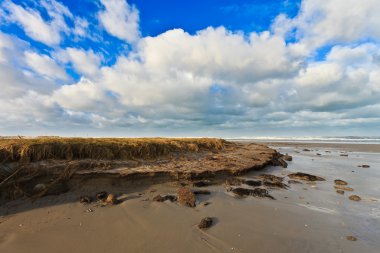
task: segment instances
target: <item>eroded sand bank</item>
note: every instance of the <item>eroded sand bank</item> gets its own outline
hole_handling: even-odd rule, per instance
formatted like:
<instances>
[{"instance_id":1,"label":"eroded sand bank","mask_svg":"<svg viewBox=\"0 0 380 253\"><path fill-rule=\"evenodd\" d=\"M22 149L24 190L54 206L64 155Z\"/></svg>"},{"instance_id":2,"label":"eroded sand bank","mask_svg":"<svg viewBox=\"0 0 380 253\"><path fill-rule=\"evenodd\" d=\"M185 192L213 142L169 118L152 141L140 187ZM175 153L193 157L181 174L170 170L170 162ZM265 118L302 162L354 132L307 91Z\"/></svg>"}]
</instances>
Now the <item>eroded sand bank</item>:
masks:
<instances>
[{"instance_id":1,"label":"eroded sand bank","mask_svg":"<svg viewBox=\"0 0 380 253\"><path fill-rule=\"evenodd\" d=\"M185 180L176 180L164 183L153 178L140 180L123 181L98 177L90 184L78 184L68 192L57 196L46 196L33 201L29 199L23 199L10 202L1 206L0 231L0 252L172 252L379 252L379 226L378 187L377 181L380 176L380 162L377 154L360 152L344 151L348 156L342 156L339 149L334 150L308 147L310 151L303 151L303 147L282 146L278 148L280 152L292 154L293 159L287 168L268 166L258 171L254 170L238 177L253 180L262 180L260 175L264 173L283 177L285 183L289 185L288 189L266 187L275 199L250 197L238 198L231 193L224 184L225 178L216 178L215 184L205 187L193 187L190 180L187 186L193 190L200 189L210 191L211 195L197 195L196 207L192 208L171 201L157 202L152 199L159 194L175 194ZM119 195L121 203L117 205L107 205L103 207L97 202L85 205L78 202L81 195L94 196L97 191L105 191ZM352 193L336 194L333 181L338 178L346 181L362 199L359 203L347 198ZM323 177L326 181L309 182L300 180L300 184L289 183L289 174L300 171ZM197 227L200 220L206 216L213 217L214 224L208 229L202 230ZM354 236L358 241L347 241L346 236ZM370 168L356 167L365 163L369 164ZM255 188L246 185L242 186L246 188Z\"/></svg>"}]
</instances>

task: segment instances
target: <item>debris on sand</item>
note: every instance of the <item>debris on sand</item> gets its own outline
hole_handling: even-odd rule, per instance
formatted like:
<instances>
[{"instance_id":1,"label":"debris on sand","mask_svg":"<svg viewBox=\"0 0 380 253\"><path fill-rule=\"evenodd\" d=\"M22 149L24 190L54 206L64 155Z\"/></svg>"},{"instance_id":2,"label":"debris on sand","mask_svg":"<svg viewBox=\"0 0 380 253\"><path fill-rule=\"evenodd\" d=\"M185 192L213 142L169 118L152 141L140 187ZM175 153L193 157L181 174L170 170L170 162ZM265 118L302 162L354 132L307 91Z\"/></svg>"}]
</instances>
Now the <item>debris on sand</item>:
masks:
<instances>
[{"instance_id":1,"label":"debris on sand","mask_svg":"<svg viewBox=\"0 0 380 253\"><path fill-rule=\"evenodd\" d=\"M317 156L321 156L321 154L319 153L316 154Z\"/></svg>"},{"instance_id":2,"label":"debris on sand","mask_svg":"<svg viewBox=\"0 0 380 253\"><path fill-rule=\"evenodd\" d=\"M196 206L195 202L196 202L195 194L188 188L184 187L180 187L178 191L178 201L182 204L190 207L194 207Z\"/></svg>"},{"instance_id":3,"label":"debris on sand","mask_svg":"<svg viewBox=\"0 0 380 253\"><path fill-rule=\"evenodd\" d=\"M108 195L104 202L106 203L104 204L107 204L112 205L117 204L117 199L115 195L113 194L108 194Z\"/></svg>"},{"instance_id":4,"label":"debris on sand","mask_svg":"<svg viewBox=\"0 0 380 253\"><path fill-rule=\"evenodd\" d=\"M350 241L357 241L357 238L354 236L346 236L346 239Z\"/></svg>"},{"instance_id":5,"label":"debris on sand","mask_svg":"<svg viewBox=\"0 0 380 253\"><path fill-rule=\"evenodd\" d=\"M192 192L196 195L209 195L212 193L208 190L195 190Z\"/></svg>"},{"instance_id":6,"label":"debris on sand","mask_svg":"<svg viewBox=\"0 0 380 253\"><path fill-rule=\"evenodd\" d=\"M282 182L284 178L282 177L277 176L269 174L262 174L257 177L268 181L275 182Z\"/></svg>"},{"instance_id":7,"label":"debris on sand","mask_svg":"<svg viewBox=\"0 0 380 253\"><path fill-rule=\"evenodd\" d=\"M173 195L168 195L160 196L162 195L158 195L154 197L153 200L154 201L159 202L163 202L167 200L172 201L170 202L174 202L177 201L177 197Z\"/></svg>"},{"instance_id":8,"label":"debris on sand","mask_svg":"<svg viewBox=\"0 0 380 253\"><path fill-rule=\"evenodd\" d=\"M295 180L288 180L288 184L304 184L302 182Z\"/></svg>"},{"instance_id":9,"label":"debris on sand","mask_svg":"<svg viewBox=\"0 0 380 253\"><path fill-rule=\"evenodd\" d=\"M306 148L302 150L308 152L312 150Z\"/></svg>"},{"instance_id":10,"label":"debris on sand","mask_svg":"<svg viewBox=\"0 0 380 253\"><path fill-rule=\"evenodd\" d=\"M307 181L325 181L325 179L321 177L305 173L299 172L295 173L293 173L288 175L289 178L293 179L297 179Z\"/></svg>"},{"instance_id":11,"label":"debris on sand","mask_svg":"<svg viewBox=\"0 0 380 253\"><path fill-rule=\"evenodd\" d=\"M358 165L358 167L366 168L370 168L370 166L365 164L363 165Z\"/></svg>"},{"instance_id":12,"label":"debris on sand","mask_svg":"<svg viewBox=\"0 0 380 253\"><path fill-rule=\"evenodd\" d=\"M282 166L283 168L287 168L288 165L287 162L280 157L276 157L272 159L270 163L273 166Z\"/></svg>"},{"instance_id":13,"label":"debris on sand","mask_svg":"<svg viewBox=\"0 0 380 253\"><path fill-rule=\"evenodd\" d=\"M338 190L349 191L353 191L354 189L350 187L339 185L335 185L334 188Z\"/></svg>"},{"instance_id":14,"label":"debris on sand","mask_svg":"<svg viewBox=\"0 0 380 253\"><path fill-rule=\"evenodd\" d=\"M243 179L237 178L227 178L225 182L225 185L228 186L240 186L244 181Z\"/></svg>"},{"instance_id":15,"label":"debris on sand","mask_svg":"<svg viewBox=\"0 0 380 253\"><path fill-rule=\"evenodd\" d=\"M211 181L209 180L203 180L199 181L193 182L193 187L205 187L211 185Z\"/></svg>"},{"instance_id":16,"label":"debris on sand","mask_svg":"<svg viewBox=\"0 0 380 253\"><path fill-rule=\"evenodd\" d=\"M348 154L340 154L340 156L347 157L348 157Z\"/></svg>"},{"instance_id":17,"label":"debris on sand","mask_svg":"<svg viewBox=\"0 0 380 253\"><path fill-rule=\"evenodd\" d=\"M80 199L80 203L84 204L88 204L92 202L92 198L89 196L81 196Z\"/></svg>"},{"instance_id":18,"label":"debris on sand","mask_svg":"<svg viewBox=\"0 0 380 253\"><path fill-rule=\"evenodd\" d=\"M281 158L286 161L292 161L292 156L291 156L287 154L286 155L282 155Z\"/></svg>"},{"instance_id":19,"label":"debris on sand","mask_svg":"<svg viewBox=\"0 0 380 253\"><path fill-rule=\"evenodd\" d=\"M263 184L265 186L273 188L280 188L287 189L289 186L281 182L277 181L273 182L269 181L264 181Z\"/></svg>"},{"instance_id":20,"label":"debris on sand","mask_svg":"<svg viewBox=\"0 0 380 253\"><path fill-rule=\"evenodd\" d=\"M250 189L238 187L231 190L234 194L240 197L242 197L251 196L264 198L265 197L271 199L276 199L270 195L266 189L258 188Z\"/></svg>"},{"instance_id":21,"label":"debris on sand","mask_svg":"<svg viewBox=\"0 0 380 253\"><path fill-rule=\"evenodd\" d=\"M346 181L338 179L334 180L335 184L338 185L348 185L348 183Z\"/></svg>"},{"instance_id":22,"label":"debris on sand","mask_svg":"<svg viewBox=\"0 0 380 253\"><path fill-rule=\"evenodd\" d=\"M208 228L212 226L213 220L211 217L206 217L202 219L198 225L198 228L203 229L204 229Z\"/></svg>"},{"instance_id":23,"label":"debris on sand","mask_svg":"<svg viewBox=\"0 0 380 253\"><path fill-rule=\"evenodd\" d=\"M337 193L343 195L345 192L342 190L336 190Z\"/></svg>"},{"instance_id":24,"label":"debris on sand","mask_svg":"<svg viewBox=\"0 0 380 253\"><path fill-rule=\"evenodd\" d=\"M248 179L249 180L244 180L243 183L247 185L257 187L257 186L261 186L262 184L262 182L258 180L254 180Z\"/></svg>"},{"instance_id":25,"label":"debris on sand","mask_svg":"<svg viewBox=\"0 0 380 253\"><path fill-rule=\"evenodd\" d=\"M202 202L201 205L203 206L207 206L211 204L211 202L205 201L207 202Z\"/></svg>"},{"instance_id":26,"label":"debris on sand","mask_svg":"<svg viewBox=\"0 0 380 253\"><path fill-rule=\"evenodd\" d=\"M103 201L108 197L108 193L104 191L100 192L99 191L96 195L96 200L100 201L99 200Z\"/></svg>"},{"instance_id":27,"label":"debris on sand","mask_svg":"<svg viewBox=\"0 0 380 253\"><path fill-rule=\"evenodd\" d=\"M357 195L352 195L348 197L350 198L349 199L353 201L360 201L361 199L362 198Z\"/></svg>"}]
</instances>

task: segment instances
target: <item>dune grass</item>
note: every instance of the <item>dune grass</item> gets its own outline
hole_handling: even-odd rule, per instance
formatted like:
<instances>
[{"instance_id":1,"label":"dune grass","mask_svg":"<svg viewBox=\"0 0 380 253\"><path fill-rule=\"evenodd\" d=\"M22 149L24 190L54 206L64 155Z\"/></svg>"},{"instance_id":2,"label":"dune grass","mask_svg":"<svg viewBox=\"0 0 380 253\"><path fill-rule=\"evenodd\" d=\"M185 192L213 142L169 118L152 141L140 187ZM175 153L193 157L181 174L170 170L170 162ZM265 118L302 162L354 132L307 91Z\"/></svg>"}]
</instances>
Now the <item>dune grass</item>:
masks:
<instances>
[{"instance_id":1,"label":"dune grass","mask_svg":"<svg viewBox=\"0 0 380 253\"><path fill-rule=\"evenodd\" d=\"M15 162L34 162L49 159L63 159L67 160L82 159L102 159L107 160L118 159L122 160L135 159L151 159L166 155L175 152L197 152L201 150L221 150L225 145L226 141L214 138L71 138L49 137L42 137L40 138L0 139L0 163Z\"/></svg>"}]
</instances>

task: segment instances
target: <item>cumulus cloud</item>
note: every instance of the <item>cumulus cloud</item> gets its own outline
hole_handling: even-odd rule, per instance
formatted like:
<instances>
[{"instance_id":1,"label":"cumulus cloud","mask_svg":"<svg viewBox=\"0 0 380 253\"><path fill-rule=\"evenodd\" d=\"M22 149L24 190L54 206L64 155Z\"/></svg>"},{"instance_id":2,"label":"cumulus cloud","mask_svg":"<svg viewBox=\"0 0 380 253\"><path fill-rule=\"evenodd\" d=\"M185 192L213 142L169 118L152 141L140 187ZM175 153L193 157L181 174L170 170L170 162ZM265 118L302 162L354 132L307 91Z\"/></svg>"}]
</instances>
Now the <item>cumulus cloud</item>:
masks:
<instances>
[{"instance_id":1,"label":"cumulus cloud","mask_svg":"<svg viewBox=\"0 0 380 253\"><path fill-rule=\"evenodd\" d=\"M72 48L70 47L63 50L59 50L54 54L56 59L64 63L71 63L76 71L80 74L87 76L95 76L99 72L99 68L101 64L101 55L94 53L94 51L90 49L88 51L78 48Z\"/></svg>"},{"instance_id":2,"label":"cumulus cloud","mask_svg":"<svg viewBox=\"0 0 380 253\"><path fill-rule=\"evenodd\" d=\"M67 80L69 79L64 69L60 66L51 58L47 55L39 54L34 52L28 51L24 52L26 62L29 67L37 73L43 76L43 77L55 79Z\"/></svg>"},{"instance_id":3,"label":"cumulus cloud","mask_svg":"<svg viewBox=\"0 0 380 253\"><path fill-rule=\"evenodd\" d=\"M44 43L48 45L56 45L60 43L62 38L60 33L68 33L69 30L64 19L65 16L71 17L72 15L66 7L59 3L53 0L48 1L41 1L41 5L45 8L50 18L50 21L45 20L41 15L39 11L29 8L25 8L10 1L5 1L2 6L7 11L7 15L6 19L16 23L21 26L27 35L31 38L37 41Z\"/></svg>"},{"instance_id":4,"label":"cumulus cloud","mask_svg":"<svg viewBox=\"0 0 380 253\"><path fill-rule=\"evenodd\" d=\"M133 42L137 41L140 36L139 27L139 13L137 9L133 6L129 5L126 0L101 0L102 5L104 6L104 10L99 12L99 19L102 24L108 33L122 40L129 42Z\"/></svg>"},{"instance_id":5,"label":"cumulus cloud","mask_svg":"<svg viewBox=\"0 0 380 253\"><path fill-rule=\"evenodd\" d=\"M324 44L339 43L350 43L356 41L361 41L371 39L380 40L380 32L378 28L380 25L380 17L378 14L380 11L380 6L377 0L365 0L361 1L349 0L308 0L302 2L300 10L297 16L293 20L283 15L279 15L273 25L272 29L280 34L285 34L296 30L295 34L302 44L311 49L314 49L323 46Z\"/></svg>"}]
</instances>

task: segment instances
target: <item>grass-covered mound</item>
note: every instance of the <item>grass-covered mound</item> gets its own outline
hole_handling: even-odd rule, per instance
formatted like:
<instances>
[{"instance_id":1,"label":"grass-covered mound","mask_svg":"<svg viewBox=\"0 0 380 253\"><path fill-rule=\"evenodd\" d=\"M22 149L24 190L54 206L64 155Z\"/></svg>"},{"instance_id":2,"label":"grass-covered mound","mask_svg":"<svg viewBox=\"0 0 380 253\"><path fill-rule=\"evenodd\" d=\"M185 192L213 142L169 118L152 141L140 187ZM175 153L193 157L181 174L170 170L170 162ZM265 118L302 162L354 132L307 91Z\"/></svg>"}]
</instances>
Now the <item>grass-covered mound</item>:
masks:
<instances>
[{"instance_id":1,"label":"grass-covered mound","mask_svg":"<svg viewBox=\"0 0 380 253\"><path fill-rule=\"evenodd\" d=\"M155 158L175 152L197 152L201 150L221 150L225 145L225 141L221 139L209 138L75 138L45 137L43 138L0 139L0 163L15 162L34 162L49 159L64 159L68 160L81 159L104 159L106 160L119 159L123 160L144 158L149 159Z\"/></svg>"}]
</instances>

